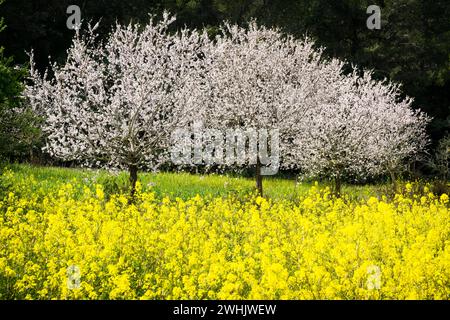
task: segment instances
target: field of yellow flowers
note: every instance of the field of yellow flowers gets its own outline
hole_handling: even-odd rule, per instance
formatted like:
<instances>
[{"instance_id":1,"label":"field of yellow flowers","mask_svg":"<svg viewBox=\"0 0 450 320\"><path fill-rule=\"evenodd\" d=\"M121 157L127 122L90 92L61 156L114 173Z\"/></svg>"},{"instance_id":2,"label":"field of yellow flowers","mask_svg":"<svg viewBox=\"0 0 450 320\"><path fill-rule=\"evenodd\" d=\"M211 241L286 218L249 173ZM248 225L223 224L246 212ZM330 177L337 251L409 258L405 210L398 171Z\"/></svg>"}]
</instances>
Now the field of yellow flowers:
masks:
<instances>
[{"instance_id":1,"label":"field of yellow flowers","mask_svg":"<svg viewBox=\"0 0 450 320\"><path fill-rule=\"evenodd\" d=\"M385 197L368 197L360 200L332 197L328 189L313 185L295 199L265 198L250 194L219 196L198 195L184 199L157 195L153 187L143 188L139 183L135 202L129 202L125 193L106 195L102 184L88 184L76 177L44 190L45 182L30 174L19 178L14 171L5 170L1 177L2 198L0 202L0 299L450 299L450 232L449 199L446 194L435 195L425 187L420 194L412 192L413 184L407 184L404 192L389 200Z\"/></svg>"}]
</instances>

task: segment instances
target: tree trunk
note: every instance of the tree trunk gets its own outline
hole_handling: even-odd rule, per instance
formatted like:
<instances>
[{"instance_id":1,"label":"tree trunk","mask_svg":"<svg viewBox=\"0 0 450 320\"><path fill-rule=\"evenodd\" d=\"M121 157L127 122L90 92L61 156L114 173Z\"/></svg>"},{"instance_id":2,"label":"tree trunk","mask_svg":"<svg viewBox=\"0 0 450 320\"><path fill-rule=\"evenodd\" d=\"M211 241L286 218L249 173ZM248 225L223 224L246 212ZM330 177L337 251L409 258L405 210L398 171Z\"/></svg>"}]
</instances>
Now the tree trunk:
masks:
<instances>
[{"instance_id":1,"label":"tree trunk","mask_svg":"<svg viewBox=\"0 0 450 320\"><path fill-rule=\"evenodd\" d=\"M130 178L129 176L130 186L130 194L133 198L136 190L136 184L138 176L138 167L135 165L130 165L129 168Z\"/></svg>"},{"instance_id":2,"label":"tree trunk","mask_svg":"<svg viewBox=\"0 0 450 320\"><path fill-rule=\"evenodd\" d=\"M262 181L261 168L261 164L259 158L260 157L257 157L256 170L256 187L259 195L262 196L263 196L263 188Z\"/></svg>"},{"instance_id":3,"label":"tree trunk","mask_svg":"<svg viewBox=\"0 0 450 320\"><path fill-rule=\"evenodd\" d=\"M393 188L394 192L396 193L398 191L397 186L398 188L397 184L397 180L394 170L390 169L389 171L390 175Z\"/></svg>"},{"instance_id":4,"label":"tree trunk","mask_svg":"<svg viewBox=\"0 0 450 320\"><path fill-rule=\"evenodd\" d=\"M334 182L335 182L334 191L336 197L340 197L341 195L341 179L340 175L337 175Z\"/></svg>"}]
</instances>

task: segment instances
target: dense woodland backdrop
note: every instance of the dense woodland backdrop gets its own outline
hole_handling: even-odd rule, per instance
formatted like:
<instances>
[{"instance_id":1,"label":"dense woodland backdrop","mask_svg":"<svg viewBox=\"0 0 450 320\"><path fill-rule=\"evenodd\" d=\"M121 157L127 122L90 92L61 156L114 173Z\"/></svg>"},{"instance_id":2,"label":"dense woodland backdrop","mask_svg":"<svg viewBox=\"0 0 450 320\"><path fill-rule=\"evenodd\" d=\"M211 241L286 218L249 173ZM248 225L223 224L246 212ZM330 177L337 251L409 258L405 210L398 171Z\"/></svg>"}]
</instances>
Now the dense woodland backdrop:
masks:
<instances>
[{"instance_id":1,"label":"dense woodland backdrop","mask_svg":"<svg viewBox=\"0 0 450 320\"><path fill-rule=\"evenodd\" d=\"M107 34L115 22L148 21L148 13L161 14L164 9L177 15L176 28L186 25L193 28L206 27L213 34L223 20L244 25L250 18L256 18L259 23L268 26L278 26L284 31L299 37L307 34L315 39L318 45L325 46L327 55L344 59L361 67L374 69L376 77L391 79L402 83L404 92L415 99L414 107L419 107L434 118L428 129L433 142L431 148L448 133L450 126L450 0L372 0L368 1L352 0L333 1L329 0L139 0L82 0L7 0L0 7L0 17L4 17L6 28L0 35L0 47L4 47L4 57L13 57L14 64L25 65L28 61L27 51L33 49L39 68L44 69L48 66L50 55L52 60L63 61L74 31L66 29L67 7L72 4L80 5L83 20L102 21L99 30L101 36ZM381 7L381 30L369 30L366 26L367 17L366 8L373 3Z\"/></svg>"}]
</instances>

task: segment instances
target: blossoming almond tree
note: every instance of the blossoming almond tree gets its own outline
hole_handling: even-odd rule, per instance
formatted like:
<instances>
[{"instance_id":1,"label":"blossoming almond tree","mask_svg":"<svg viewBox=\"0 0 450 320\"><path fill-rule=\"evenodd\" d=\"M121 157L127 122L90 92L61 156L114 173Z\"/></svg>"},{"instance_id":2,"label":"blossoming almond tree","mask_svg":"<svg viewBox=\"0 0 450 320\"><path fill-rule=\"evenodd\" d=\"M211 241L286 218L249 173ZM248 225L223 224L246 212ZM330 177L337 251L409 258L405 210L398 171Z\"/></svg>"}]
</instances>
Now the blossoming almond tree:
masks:
<instances>
[{"instance_id":1,"label":"blossoming almond tree","mask_svg":"<svg viewBox=\"0 0 450 320\"><path fill-rule=\"evenodd\" d=\"M166 30L174 19L166 13L163 20L157 23L152 22L143 28L137 25L122 26L118 25L104 44L98 42L91 28L85 37L75 36L65 66L52 65L53 80L40 76L32 66L31 73L32 84L27 87L25 93L34 108L47 118L43 130L47 135L46 149L53 155L62 159L84 161L89 165L102 165L117 168L128 168L133 194L139 168L155 168L168 159L172 135L177 128L198 123L217 132L200 142L200 149L210 150L213 136L231 129L246 132L277 132L271 138L270 152L276 157L262 157L260 140L258 148L250 148L246 163L227 161L227 166L256 165L256 187L262 195L262 165L271 165L278 160L286 168L300 166L308 175L325 175L334 179L337 194L344 176L362 177L387 172L393 173L406 158L415 157L426 143L425 126L428 120L425 115L410 108L411 99L400 100L398 86L373 80L370 72L343 74L343 62L336 59L326 60L310 40L297 40L276 30L258 26L252 21L247 29L227 24L221 29L223 34L210 41L205 33L183 31L170 35ZM239 155L226 152L215 156L234 158ZM229 141L239 138L226 136Z\"/></svg>"},{"instance_id":2,"label":"blossoming almond tree","mask_svg":"<svg viewBox=\"0 0 450 320\"><path fill-rule=\"evenodd\" d=\"M422 156L429 141L426 130L426 127L431 119L423 112L419 110L414 110L411 106L413 99L409 97L401 98L402 94L400 89L400 85L388 82L381 82L372 80L372 72L368 71L360 79L360 87L365 89L365 96L372 104L367 103L371 108L371 117L368 121L372 120L372 134L368 136L369 157L375 164L378 173L382 174L386 173L390 175L395 191L397 188L396 177L407 160L412 161L416 160ZM377 117L377 121L373 120Z\"/></svg>"},{"instance_id":3,"label":"blossoming almond tree","mask_svg":"<svg viewBox=\"0 0 450 320\"><path fill-rule=\"evenodd\" d=\"M152 21L142 29L139 25L117 26L105 43L98 42L92 27L84 37L77 34L68 53L67 62L62 66L53 64L51 72L55 75L51 80L46 73L43 78L35 69L32 60L31 77L32 83L27 88L25 93L34 108L46 118L43 130L47 135L46 149L51 155L62 159L83 161L86 165L128 169L130 174L131 191L133 195L139 168L156 168L167 159L167 150L173 128L185 118L184 114L195 100L190 98L197 87L196 83L200 69L199 56L203 41L207 40L206 34L184 30L171 36L166 29L175 19L165 12L162 21L156 23Z\"/></svg>"},{"instance_id":4,"label":"blossoming almond tree","mask_svg":"<svg viewBox=\"0 0 450 320\"><path fill-rule=\"evenodd\" d=\"M323 175L334 180L336 194L340 193L342 177L360 178L389 172L395 181L394 174L406 159L415 159L427 144L425 129L428 119L426 115L411 108L411 98L401 99L399 86L388 82L374 81L370 71L360 73L356 68L349 74L344 74L344 62L336 59L324 59L321 49L314 48L314 44L308 40L300 41L289 36L284 36L277 30L258 26L253 21L247 29L225 24L222 30L224 36L217 37L214 43L209 43L210 49L205 49L207 68L204 91L206 98L196 116L214 128L275 128L279 130L280 140L279 150L283 167L298 167L311 176ZM260 156L258 152L256 167L257 189L262 193L260 166Z\"/></svg>"},{"instance_id":5,"label":"blossoming almond tree","mask_svg":"<svg viewBox=\"0 0 450 320\"><path fill-rule=\"evenodd\" d=\"M388 172L392 177L395 185L394 174L405 159L416 157L423 149L427 142L425 129L428 119L424 113L411 109L411 98L399 99L400 92L398 85L373 80L371 71L366 71L360 76L356 70L348 75L340 75L340 80L334 83L334 87L323 87L323 91L318 91L317 95L324 96L331 92L334 96L308 109L306 115L298 119L303 132L296 136L293 148L296 152L296 159L306 174L312 176L322 175L333 179L335 184L335 193L339 194L343 177L362 178Z\"/></svg>"},{"instance_id":6,"label":"blossoming almond tree","mask_svg":"<svg viewBox=\"0 0 450 320\"><path fill-rule=\"evenodd\" d=\"M330 62L322 61L321 50L315 49L313 43L307 39L301 41L289 36L285 36L277 30L258 26L254 21L246 29L233 25L225 24L222 29L223 36L219 36L204 49L205 55L204 59L206 80L201 89L204 93L202 103L198 104L199 108L195 113L196 120L200 120L203 125L224 131L231 128L246 130L274 130L279 135L270 137L272 141L279 139L275 144L271 143L271 153L278 152L280 157L288 156L291 151L292 138L301 133L301 129L298 125L298 119L321 97L316 94L317 86L324 86L324 80L334 78L339 75L341 64L337 59ZM272 165L264 160L260 151L263 146L259 145L259 151L253 150L246 165L252 164L250 159L256 159L256 184L258 191L262 194L262 182L261 165ZM276 157L271 157L271 161L281 161ZM294 166L295 162L290 162L289 166Z\"/></svg>"}]
</instances>

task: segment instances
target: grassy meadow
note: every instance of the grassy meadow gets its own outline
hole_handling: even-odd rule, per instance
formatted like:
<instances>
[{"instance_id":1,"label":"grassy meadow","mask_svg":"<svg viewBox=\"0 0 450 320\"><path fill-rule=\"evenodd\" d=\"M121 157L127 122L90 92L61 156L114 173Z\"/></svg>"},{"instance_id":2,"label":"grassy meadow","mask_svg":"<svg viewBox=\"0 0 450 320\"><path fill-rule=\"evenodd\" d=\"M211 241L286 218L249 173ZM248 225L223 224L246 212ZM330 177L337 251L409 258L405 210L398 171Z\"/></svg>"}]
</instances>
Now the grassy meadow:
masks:
<instances>
[{"instance_id":1,"label":"grassy meadow","mask_svg":"<svg viewBox=\"0 0 450 320\"><path fill-rule=\"evenodd\" d=\"M179 197L183 199L188 199L197 195L206 196L246 195L255 192L255 182L253 178L247 178L232 174L193 174L185 172L161 172L155 173L141 172L138 177L144 191L151 190L158 196L167 196L171 198ZM127 192L128 184L128 171L114 172L84 168L70 168L35 166L24 164L12 164L6 167L14 172L15 183L20 183L32 178L40 182L34 191L43 193L55 191L60 185L72 180L76 180L87 186L91 187L96 184L102 184L108 194ZM293 178L289 179L269 176L263 178L264 197L275 199L285 199L296 200L298 196L306 194L310 188L318 182L300 182ZM347 185L342 186L342 193L352 198L363 199L372 196L382 195L391 189L390 183L385 184ZM320 186L325 187L330 183L322 182Z\"/></svg>"}]
</instances>

